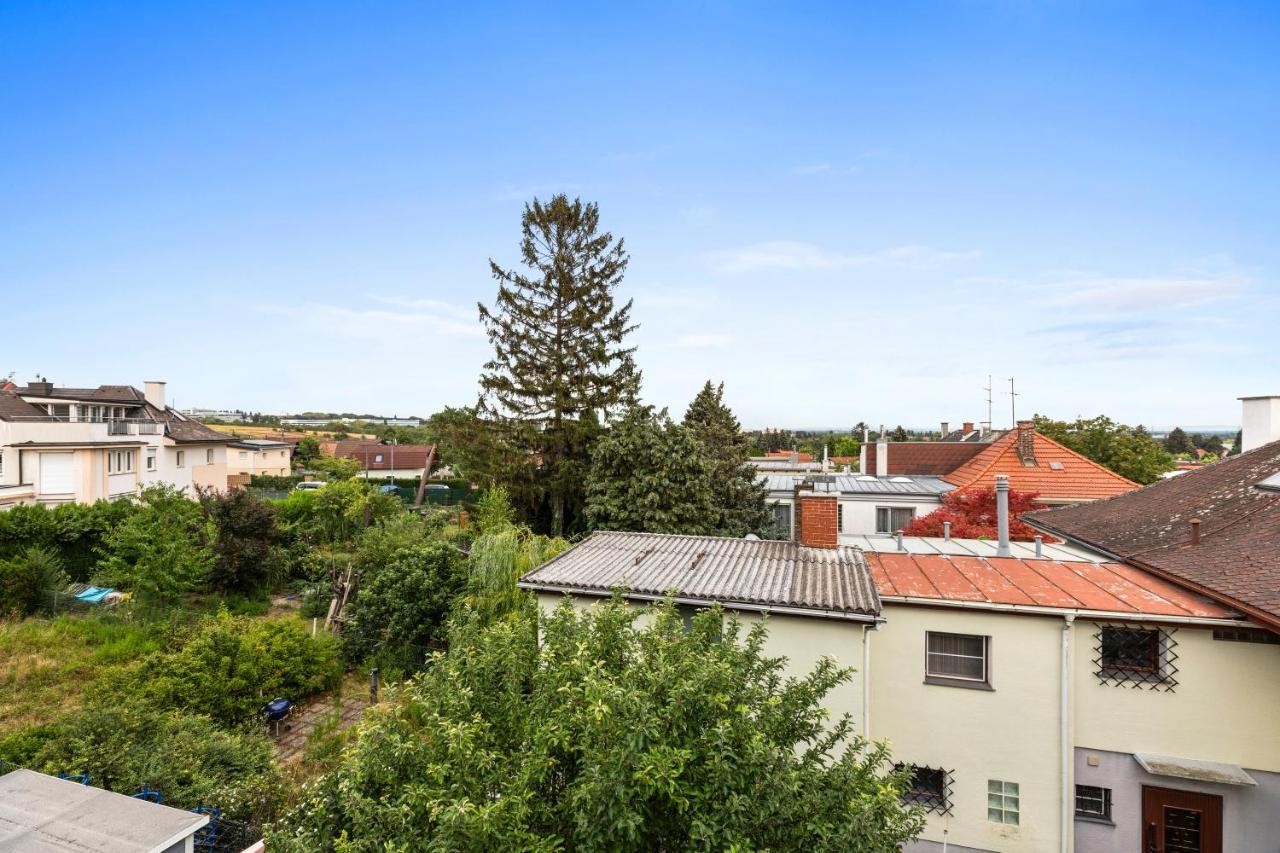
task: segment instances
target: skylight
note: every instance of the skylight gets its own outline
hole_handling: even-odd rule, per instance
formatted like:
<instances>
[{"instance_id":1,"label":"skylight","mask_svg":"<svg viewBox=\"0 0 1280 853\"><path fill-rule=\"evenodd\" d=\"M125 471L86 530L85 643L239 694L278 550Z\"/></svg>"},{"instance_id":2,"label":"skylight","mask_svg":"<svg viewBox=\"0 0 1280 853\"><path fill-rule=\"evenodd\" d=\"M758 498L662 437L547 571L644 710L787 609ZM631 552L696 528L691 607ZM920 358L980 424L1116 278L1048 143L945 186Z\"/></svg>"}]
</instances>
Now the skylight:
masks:
<instances>
[{"instance_id":1,"label":"skylight","mask_svg":"<svg viewBox=\"0 0 1280 853\"><path fill-rule=\"evenodd\" d=\"M1280 473L1276 473L1255 484L1255 487L1263 490L1280 492Z\"/></svg>"}]
</instances>

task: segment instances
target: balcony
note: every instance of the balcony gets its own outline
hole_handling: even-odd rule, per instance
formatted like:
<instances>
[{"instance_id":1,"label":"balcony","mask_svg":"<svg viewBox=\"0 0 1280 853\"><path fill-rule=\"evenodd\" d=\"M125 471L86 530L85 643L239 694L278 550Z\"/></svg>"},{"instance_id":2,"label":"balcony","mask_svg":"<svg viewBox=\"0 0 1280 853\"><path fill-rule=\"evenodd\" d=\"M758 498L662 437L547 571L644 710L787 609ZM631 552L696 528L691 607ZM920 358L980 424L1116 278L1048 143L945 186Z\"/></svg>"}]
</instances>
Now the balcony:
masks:
<instances>
[{"instance_id":1,"label":"balcony","mask_svg":"<svg viewBox=\"0 0 1280 853\"><path fill-rule=\"evenodd\" d=\"M156 436L164 434L164 425L155 421L138 419L94 419L56 415L19 416L8 419L10 426L10 439L15 444L24 441L47 442L85 441L100 442L139 436Z\"/></svg>"}]
</instances>

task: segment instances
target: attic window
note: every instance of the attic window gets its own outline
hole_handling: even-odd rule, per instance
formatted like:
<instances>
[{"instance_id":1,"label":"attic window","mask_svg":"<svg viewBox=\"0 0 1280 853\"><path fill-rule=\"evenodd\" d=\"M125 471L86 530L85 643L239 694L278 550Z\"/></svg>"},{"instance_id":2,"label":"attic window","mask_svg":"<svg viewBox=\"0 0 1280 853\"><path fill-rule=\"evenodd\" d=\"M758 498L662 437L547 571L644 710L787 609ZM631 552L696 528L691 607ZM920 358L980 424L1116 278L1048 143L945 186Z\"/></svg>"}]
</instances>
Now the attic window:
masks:
<instances>
[{"instance_id":1,"label":"attic window","mask_svg":"<svg viewBox=\"0 0 1280 853\"><path fill-rule=\"evenodd\" d=\"M1063 463L1055 461L1050 463L1050 467L1052 470L1059 471L1064 469Z\"/></svg>"},{"instance_id":2,"label":"attic window","mask_svg":"<svg viewBox=\"0 0 1280 853\"><path fill-rule=\"evenodd\" d=\"M1276 491L1280 492L1280 473L1276 473L1262 480L1255 484L1256 488L1269 491Z\"/></svg>"}]
</instances>

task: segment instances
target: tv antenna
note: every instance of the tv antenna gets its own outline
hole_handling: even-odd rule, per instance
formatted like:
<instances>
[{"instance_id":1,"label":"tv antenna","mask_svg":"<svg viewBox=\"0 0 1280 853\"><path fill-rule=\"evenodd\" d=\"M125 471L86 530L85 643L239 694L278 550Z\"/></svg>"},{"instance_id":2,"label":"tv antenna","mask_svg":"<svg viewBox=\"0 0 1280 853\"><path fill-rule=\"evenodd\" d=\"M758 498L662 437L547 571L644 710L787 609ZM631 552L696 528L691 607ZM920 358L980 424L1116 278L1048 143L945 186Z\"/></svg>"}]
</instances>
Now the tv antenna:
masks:
<instances>
[{"instance_id":1,"label":"tv antenna","mask_svg":"<svg viewBox=\"0 0 1280 853\"><path fill-rule=\"evenodd\" d=\"M987 393L988 415L987 422L987 428L990 429L993 425L993 414L992 410L993 404L992 389L993 391L992 376L989 373L988 382L984 389Z\"/></svg>"},{"instance_id":2,"label":"tv antenna","mask_svg":"<svg viewBox=\"0 0 1280 853\"><path fill-rule=\"evenodd\" d=\"M1010 387L1010 391L1006 393L1010 394L1011 412L1011 428L1016 427L1017 423L1016 414L1016 397L1021 395L1015 391L1014 378L1010 377L1008 380Z\"/></svg>"}]
</instances>

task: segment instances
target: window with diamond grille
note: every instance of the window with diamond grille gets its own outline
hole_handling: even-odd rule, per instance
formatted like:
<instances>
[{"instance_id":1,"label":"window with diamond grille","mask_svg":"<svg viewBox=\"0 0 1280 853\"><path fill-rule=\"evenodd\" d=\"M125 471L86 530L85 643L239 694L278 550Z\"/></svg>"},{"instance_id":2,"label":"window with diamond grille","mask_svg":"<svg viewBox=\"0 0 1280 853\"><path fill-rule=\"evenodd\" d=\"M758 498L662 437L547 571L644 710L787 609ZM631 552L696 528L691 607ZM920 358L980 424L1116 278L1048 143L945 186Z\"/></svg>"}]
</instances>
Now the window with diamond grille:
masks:
<instances>
[{"instance_id":1,"label":"window with diamond grille","mask_svg":"<svg viewBox=\"0 0 1280 853\"><path fill-rule=\"evenodd\" d=\"M902 794L902 802L920 806L926 810L940 814L951 814L950 804L952 780L950 771L943 769L917 765L911 765L912 775L909 786ZM897 764L894 769L901 769L905 765Z\"/></svg>"},{"instance_id":2,"label":"window with diamond grille","mask_svg":"<svg viewBox=\"0 0 1280 853\"><path fill-rule=\"evenodd\" d=\"M1096 674L1102 683L1169 691L1176 687L1177 657L1172 629L1138 626L1101 625L1096 637L1095 660Z\"/></svg>"},{"instance_id":3,"label":"window with diamond grille","mask_svg":"<svg viewBox=\"0 0 1280 853\"><path fill-rule=\"evenodd\" d=\"M1111 789L1095 786L1075 785L1075 815L1079 817L1108 821L1112 819Z\"/></svg>"}]
</instances>

